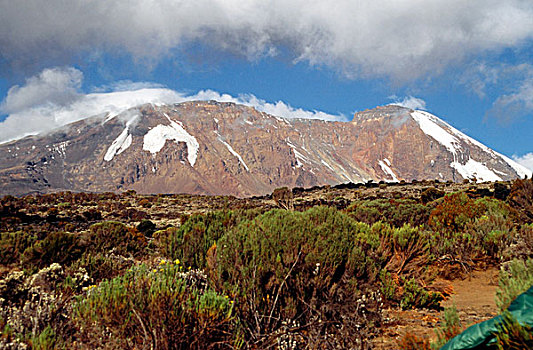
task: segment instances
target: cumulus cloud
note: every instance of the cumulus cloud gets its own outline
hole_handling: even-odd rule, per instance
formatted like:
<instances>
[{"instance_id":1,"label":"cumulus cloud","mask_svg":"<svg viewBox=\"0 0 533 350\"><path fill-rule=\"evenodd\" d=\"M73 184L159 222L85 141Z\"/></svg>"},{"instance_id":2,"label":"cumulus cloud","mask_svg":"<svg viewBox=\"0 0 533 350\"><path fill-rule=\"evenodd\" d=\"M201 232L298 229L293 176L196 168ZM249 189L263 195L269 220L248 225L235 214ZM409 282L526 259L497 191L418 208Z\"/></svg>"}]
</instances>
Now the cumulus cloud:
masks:
<instances>
[{"instance_id":1,"label":"cumulus cloud","mask_svg":"<svg viewBox=\"0 0 533 350\"><path fill-rule=\"evenodd\" d=\"M533 171L533 153L528 153L522 156L518 156L514 155L513 158L513 160L527 168Z\"/></svg>"},{"instance_id":2,"label":"cumulus cloud","mask_svg":"<svg viewBox=\"0 0 533 350\"><path fill-rule=\"evenodd\" d=\"M423 99L411 96L408 96L399 101L396 96L391 98L397 100L390 104L392 105L396 105L401 106L415 110L425 110L426 108L426 103Z\"/></svg>"},{"instance_id":3,"label":"cumulus cloud","mask_svg":"<svg viewBox=\"0 0 533 350\"><path fill-rule=\"evenodd\" d=\"M60 68L46 69L38 75L27 80L25 85L12 87L1 105L0 112L8 114L6 119L0 123L0 143L43 132L49 131L67 124L96 115L116 115L127 109L146 103L163 104L170 104L193 100L216 100L222 102L232 102L247 105L267 113L286 118L299 118L333 120L346 120L345 116L328 114L320 111L307 111L300 108L294 108L283 102L270 103L251 95L241 95L236 97L211 90L202 90L195 94L186 94L162 87L158 84L126 82L94 89L105 92L82 93L80 89L83 77L82 72L72 67Z\"/></svg>"},{"instance_id":4,"label":"cumulus cloud","mask_svg":"<svg viewBox=\"0 0 533 350\"><path fill-rule=\"evenodd\" d=\"M67 104L76 99L80 88L83 76L82 72L73 68L53 68L44 70L39 74L26 80L26 84L22 86L15 85L8 90L7 96L0 106L0 112L5 113L14 113L37 105L48 104L53 104L62 105Z\"/></svg>"},{"instance_id":5,"label":"cumulus cloud","mask_svg":"<svg viewBox=\"0 0 533 350\"><path fill-rule=\"evenodd\" d=\"M38 60L77 57L90 53L118 50L131 53L136 59L154 61L193 42L245 56L251 59L288 51L295 61L305 61L312 65L327 65L354 77L367 76L388 76L398 79L410 79L440 72L450 64L484 51L516 47L533 38L533 3L529 0L495 0L473 1L455 0L363 1L341 0L334 1L280 0L207 0L185 1L157 0L72 1L54 0L0 1L0 39L1 55L9 64L24 65Z\"/></svg>"}]
</instances>

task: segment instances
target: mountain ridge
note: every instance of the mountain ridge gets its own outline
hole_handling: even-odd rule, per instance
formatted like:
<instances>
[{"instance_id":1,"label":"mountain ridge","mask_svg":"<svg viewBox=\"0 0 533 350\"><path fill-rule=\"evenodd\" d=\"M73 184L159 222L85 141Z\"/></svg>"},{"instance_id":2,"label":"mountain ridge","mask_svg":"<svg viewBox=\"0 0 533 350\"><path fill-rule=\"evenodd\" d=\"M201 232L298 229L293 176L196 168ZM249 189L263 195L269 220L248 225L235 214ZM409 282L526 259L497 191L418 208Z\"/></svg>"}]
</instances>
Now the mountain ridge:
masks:
<instances>
[{"instance_id":1,"label":"mountain ridge","mask_svg":"<svg viewBox=\"0 0 533 350\"><path fill-rule=\"evenodd\" d=\"M303 119L288 119L270 115L250 107L229 102L203 101L190 101L172 105L145 104L114 115L99 115L70 124L45 135L32 136L0 145L0 194L22 194L63 190L101 192L133 189L141 193L180 193L249 196L270 193L277 187L308 187L349 182L417 180L430 179L460 181L467 179L482 181L508 180L519 177L531 176L531 172L459 131L430 113L393 105L385 106L356 113L351 123Z\"/></svg>"}]
</instances>

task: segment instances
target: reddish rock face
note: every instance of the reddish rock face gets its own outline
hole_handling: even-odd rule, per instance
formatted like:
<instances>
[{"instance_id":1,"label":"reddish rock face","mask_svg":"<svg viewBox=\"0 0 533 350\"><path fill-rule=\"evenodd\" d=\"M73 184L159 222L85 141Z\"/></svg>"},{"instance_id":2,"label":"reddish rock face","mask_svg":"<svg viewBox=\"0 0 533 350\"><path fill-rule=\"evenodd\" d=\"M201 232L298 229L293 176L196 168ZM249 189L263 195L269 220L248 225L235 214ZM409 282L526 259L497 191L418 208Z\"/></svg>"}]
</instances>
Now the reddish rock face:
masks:
<instances>
[{"instance_id":1,"label":"reddish rock face","mask_svg":"<svg viewBox=\"0 0 533 350\"><path fill-rule=\"evenodd\" d=\"M238 196L263 195L283 186L301 187L348 182L417 180L430 179L461 181L466 177L480 181L507 180L532 174L527 170L466 136L430 114L397 106L386 106L357 113L352 122L328 122L317 120L292 120L271 116L246 106L209 101L159 106L145 105L127 111L113 118L95 117L74 123L49 134L29 137L0 145L0 194L22 194L63 190L104 192L133 189L141 193L228 194Z\"/></svg>"}]
</instances>

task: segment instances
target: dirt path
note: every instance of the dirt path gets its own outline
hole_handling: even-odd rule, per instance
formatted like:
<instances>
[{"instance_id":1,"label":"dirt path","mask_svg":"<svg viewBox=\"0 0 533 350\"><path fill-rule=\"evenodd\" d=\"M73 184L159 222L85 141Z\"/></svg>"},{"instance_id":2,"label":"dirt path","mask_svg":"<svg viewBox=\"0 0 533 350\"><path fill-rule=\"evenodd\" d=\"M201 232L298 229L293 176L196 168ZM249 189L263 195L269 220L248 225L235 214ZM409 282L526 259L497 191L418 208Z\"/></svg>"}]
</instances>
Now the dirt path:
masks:
<instances>
[{"instance_id":1,"label":"dirt path","mask_svg":"<svg viewBox=\"0 0 533 350\"><path fill-rule=\"evenodd\" d=\"M453 295L441 304L444 308L456 305L462 325L466 326L486 320L495 316L498 312L495 302L495 294L497 289L498 271L495 267L484 271L475 271L468 277L462 280L458 279L452 281L440 279L435 282L444 285L451 285L453 289ZM397 340L408 332L420 337L426 337L433 340L435 336L435 329L438 328L442 312L430 310L409 310L389 309L384 312L386 324L382 335L373 341L373 349L398 349Z\"/></svg>"},{"instance_id":2,"label":"dirt path","mask_svg":"<svg viewBox=\"0 0 533 350\"><path fill-rule=\"evenodd\" d=\"M442 303L442 307L450 307L455 305L459 313L460 318L464 325L469 325L495 316L498 312L495 302L495 294L498 287L498 270L494 268L484 271L475 271L470 277L463 280L450 281L453 287L454 293L449 299Z\"/></svg>"}]
</instances>

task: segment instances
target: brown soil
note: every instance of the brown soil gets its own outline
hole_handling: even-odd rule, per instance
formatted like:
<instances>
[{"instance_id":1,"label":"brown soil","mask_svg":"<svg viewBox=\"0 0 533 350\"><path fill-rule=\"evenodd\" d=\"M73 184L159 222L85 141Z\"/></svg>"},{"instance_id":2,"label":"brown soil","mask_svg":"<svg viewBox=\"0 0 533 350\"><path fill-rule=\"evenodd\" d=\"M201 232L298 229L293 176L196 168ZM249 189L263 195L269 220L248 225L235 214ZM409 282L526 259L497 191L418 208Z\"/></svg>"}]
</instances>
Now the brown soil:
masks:
<instances>
[{"instance_id":1,"label":"brown soil","mask_svg":"<svg viewBox=\"0 0 533 350\"><path fill-rule=\"evenodd\" d=\"M453 289L453 295L440 304L445 308L456 305L462 325L466 327L494 317L498 312L495 302L495 294L497 289L498 271L495 267L482 271L474 271L466 279L446 280L442 279L438 280L433 284L450 285ZM386 324L381 335L372 342L374 349L398 349L397 341L408 332L420 337L425 337L435 340L435 331L438 327L442 312L431 310L411 310L389 309L384 312Z\"/></svg>"},{"instance_id":2,"label":"brown soil","mask_svg":"<svg viewBox=\"0 0 533 350\"><path fill-rule=\"evenodd\" d=\"M462 280L458 280L451 282L454 289L454 295L442 304L443 307L450 307L454 305L457 307L461 321L465 324L476 323L495 316L498 312L495 302L495 295L498 285L498 271L495 267L484 271L475 271L466 279Z\"/></svg>"}]
</instances>

